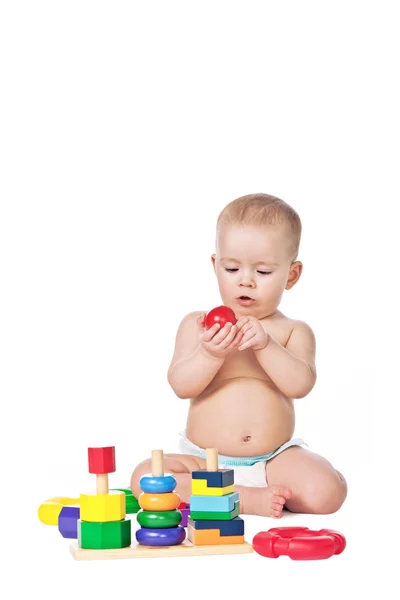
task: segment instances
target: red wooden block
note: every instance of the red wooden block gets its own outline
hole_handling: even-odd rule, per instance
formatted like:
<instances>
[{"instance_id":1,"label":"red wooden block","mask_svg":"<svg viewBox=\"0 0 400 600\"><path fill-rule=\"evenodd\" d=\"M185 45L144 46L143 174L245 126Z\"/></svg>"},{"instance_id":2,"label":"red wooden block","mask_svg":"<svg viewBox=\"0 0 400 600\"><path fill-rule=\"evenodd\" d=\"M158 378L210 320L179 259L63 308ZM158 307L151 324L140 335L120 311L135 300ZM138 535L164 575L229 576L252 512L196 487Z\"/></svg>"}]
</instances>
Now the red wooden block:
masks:
<instances>
[{"instance_id":1,"label":"red wooden block","mask_svg":"<svg viewBox=\"0 0 400 600\"><path fill-rule=\"evenodd\" d=\"M110 447L102 447L88 448L89 472L93 474L104 474L111 473L116 471L115 452L115 445Z\"/></svg>"}]
</instances>

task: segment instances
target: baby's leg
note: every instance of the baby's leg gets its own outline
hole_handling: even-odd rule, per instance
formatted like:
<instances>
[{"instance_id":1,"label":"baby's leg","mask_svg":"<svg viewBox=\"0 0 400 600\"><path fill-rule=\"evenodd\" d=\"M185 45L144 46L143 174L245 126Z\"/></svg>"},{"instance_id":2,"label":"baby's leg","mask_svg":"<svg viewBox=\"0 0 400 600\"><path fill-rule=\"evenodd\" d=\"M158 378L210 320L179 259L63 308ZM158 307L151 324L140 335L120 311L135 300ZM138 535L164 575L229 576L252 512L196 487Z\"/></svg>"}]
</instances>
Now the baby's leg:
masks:
<instances>
[{"instance_id":1,"label":"baby's leg","mask_svg":"<svg viewBox=\"0 0 400 600\"><path fill-rule=\"evenodd\" d=\"M266 463L267 484L285 486L291 490L291 496L286 503L286 507L293 512L316 514L328 514L336 512L342 505L347 495L347 485L343 475L339 472L324 458L300 446L292 446Z\"/></svg>"},{"instance_id":2,"label":"baby's leg","mask_svg":"<svg viewBox=\"0 0 400 600\"><path fill-rule=\"evenodd\" d=\"M170 473L177 479L177 485L175 491L180 497L183 502L189 503L192 490L192 471L203 469L206 467L206 460L189 455L181 454L164 454L164 473ZM140 478L144 475L151 474L152 469L151 458L141 462L135 469L131 477L131 488L132 492L137 498L142 491L139 485Z\"/></svg>"}]
</instances>

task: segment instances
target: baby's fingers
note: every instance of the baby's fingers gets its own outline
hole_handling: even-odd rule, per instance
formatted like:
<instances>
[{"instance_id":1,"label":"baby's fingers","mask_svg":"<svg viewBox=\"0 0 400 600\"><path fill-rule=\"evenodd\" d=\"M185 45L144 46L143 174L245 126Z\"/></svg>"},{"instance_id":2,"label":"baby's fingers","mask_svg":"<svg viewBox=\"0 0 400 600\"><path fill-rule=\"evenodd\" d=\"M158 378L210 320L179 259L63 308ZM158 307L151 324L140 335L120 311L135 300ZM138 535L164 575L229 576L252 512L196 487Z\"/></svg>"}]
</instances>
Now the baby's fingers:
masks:
<instances>
[{"instance_id":1,"label":"baby's fingers","mask_svg":"<svg viewBox=\"0 0 400 600\"><path fill-rule=\"evenodd\" d=\"M243 316L245 317L240 317L236 323L236 326L238 330L241 330L244 325L250 321L250 318L247 316Z\"/></svg>"},{"instance_id":2,"label":"baby's fingers","mask_svg":"<svg viewBox=\"0 0 400 600\"><path fill-rule=\"evenodd\" d=\"M243 336L244 335L242 331L238 331L236 334L236 335L230 345L230 348L234 348L236 347L242 342Z\"/></svg>"},{"instance_id":3,"label":"baby's fingers","mask_svg":"<svg viewBox=\"0 0 400 600\"><path fill-rule=\"evenodd\" d=\"M205 322L205 314L204 314L197 317L197 324L200 328L204 328Z\"/></svg>"},{"instance_id":4,"label":"baby's fingers","mask_svg":"<svg viewBox=\"0 0 400 600\"><path fill-rule=\"evenodd\" d=\"M215 323L209 330L206 330L201 334L200 339L205 342L209 342L214 336L216 334L220 327L219 323Z\"/></svg>"},{"instance_id":5,"label":"baby's fingers","mask_svg":"<svg viewBox=\"0 0 400 600\"><path fill-rule=\"evenodd\" d=\"M247 331L244 327L241 331L243 337L242 338L242 343L244 343L248 341L255 333L254 329L252 328L247 329Z\"/></svg>"},{"instance_id":6,"label":"baby's fingers","mask_svg":"<svg viewBox=\"0 0 400 600\"><path fill-rule=\"evenodd\" d=\"M232 326L233 325L229 322L225 324L214 338L213 341L214 344L219 345L223 343L226 345L225 343L229 336L231 332Z\"/></svg>"},{"instance_id":7,"label":"baby's fingers","mask_svg":"<svg viewBox=\"0 0 400 600\"><path fill-rule=\"evenodd\" d=\"M236 333L237 333L237 329L235 325L232 325L232 326L228 334L224 340L220 343L227 347L228 346L229 346L235 337Z\"/></svg>"},{"instance_id":8,"label":"baby's fingers","mask_svg":"<svg viewBox=\"0 0 400 600\"><path fill-rule=\"evenodd\" d=\"M254 334L249 337L249 338L245 336L240 344L238 348L239 351L241 351L248 348L252 346L255 340L254 339L256 336L255 332Z\"/></svg>"}]
</instances>

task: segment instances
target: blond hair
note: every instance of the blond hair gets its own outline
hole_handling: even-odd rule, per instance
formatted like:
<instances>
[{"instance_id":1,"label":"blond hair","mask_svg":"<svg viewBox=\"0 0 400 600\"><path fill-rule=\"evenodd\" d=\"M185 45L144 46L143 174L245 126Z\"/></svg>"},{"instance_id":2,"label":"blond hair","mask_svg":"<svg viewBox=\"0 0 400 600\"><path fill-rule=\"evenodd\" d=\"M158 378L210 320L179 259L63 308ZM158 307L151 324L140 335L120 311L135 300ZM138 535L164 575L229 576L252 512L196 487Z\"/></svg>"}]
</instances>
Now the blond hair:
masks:
<instances>
[{"instance_id":1,"label":"blond hair","mask_svg":"<svg viewBox=\"0 0 400 600\"><path fill-rule=\"evenodd\" d=\"M243 196L236 199L227 204L220 213L217 220L217 234L222 225L247 225L260 227L267 226L273 226L285 224L289 226L292 236L292 242L293 260L296 260L298 254L302 229L302 224L298 213L288 204L280 198L264 193L257 193Z\"/></svg>"}]
</instances>

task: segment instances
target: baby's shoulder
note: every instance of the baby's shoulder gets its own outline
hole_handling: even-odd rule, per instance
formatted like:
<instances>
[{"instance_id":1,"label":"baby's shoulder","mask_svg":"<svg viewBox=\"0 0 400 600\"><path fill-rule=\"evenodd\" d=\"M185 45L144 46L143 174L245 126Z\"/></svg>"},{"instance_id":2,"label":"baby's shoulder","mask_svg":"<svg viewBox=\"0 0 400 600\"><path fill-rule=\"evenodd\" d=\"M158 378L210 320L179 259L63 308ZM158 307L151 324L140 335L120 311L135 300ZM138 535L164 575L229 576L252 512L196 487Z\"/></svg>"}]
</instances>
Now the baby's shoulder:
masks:
<instances>
[{"instance_id":1,"label":"baby's shoulder","mask_svg":"<svg viewBox=\"0 0 400 600\"><path fill-rule=\"evenodd\" d=\"M197 321L199 317L207 313L204 311L193 311L184 315L179 322L177 334L179 336L186 336L191 334L198 329Z\"/></svg>"},{"instance_id":2,"label":"baby's shoulder","mask_svg":"<svg viewBox=\"0 0 400 600\"><path fill-rule=\"evenodd\" d=\"M302 320L289 317L279 312L280 313L275 315L275 326L285 331L291 336L294 332L313 337L314 334L312 329L309 324Z\"/></svg>"},{"instance_id":3,"label":"baby's shoulder","mask_svg":"<svg viewBox=\"0 0 400 600\"><path fill-rule=\"evenodd\" d=\"M206 314L206 311L193 311L188 313L183 316L180 323L181 325L183 324L195 322L198 318L199 317Z\"/></svg>"}]
</instances>

